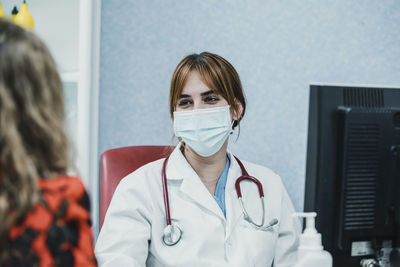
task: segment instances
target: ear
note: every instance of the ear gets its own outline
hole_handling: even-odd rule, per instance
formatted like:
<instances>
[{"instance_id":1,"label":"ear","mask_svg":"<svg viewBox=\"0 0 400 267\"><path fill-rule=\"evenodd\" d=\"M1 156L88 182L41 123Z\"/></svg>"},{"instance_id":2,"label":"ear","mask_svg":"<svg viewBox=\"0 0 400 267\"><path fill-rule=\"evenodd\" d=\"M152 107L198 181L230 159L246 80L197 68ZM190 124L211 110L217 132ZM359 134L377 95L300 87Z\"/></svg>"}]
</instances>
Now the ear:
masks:
<instances>
[{"instance_id":1,"label":"ear","mask_svg":"<svg viewBox=\"0 0 400 267\"><path fill-rule=\"evenodd\" d=\"M231 113L232 119L239 122L241 120L243 112L243 107L241 103L239 101L235 100L236 104L238 108L237 110L232 109Z\"/></svg>"}]
</instances>

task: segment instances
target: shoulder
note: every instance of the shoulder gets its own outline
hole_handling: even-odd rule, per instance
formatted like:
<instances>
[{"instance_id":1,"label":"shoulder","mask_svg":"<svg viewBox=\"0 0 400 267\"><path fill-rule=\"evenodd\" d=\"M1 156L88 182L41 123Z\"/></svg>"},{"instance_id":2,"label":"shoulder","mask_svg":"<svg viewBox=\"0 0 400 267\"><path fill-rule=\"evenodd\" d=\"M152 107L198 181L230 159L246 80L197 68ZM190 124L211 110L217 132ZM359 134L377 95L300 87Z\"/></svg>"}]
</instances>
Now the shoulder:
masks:
<instances>
[{"instance_id":1,"label":"shoulder","mask_svg":"<svg viewBox=\"0 0 400 267\"><path fill-rule=\"evenodd\" d=\"M8 233L11 247L12 250L27 253L39 261L54 262L62 261L78 263L85 262L85 266L92 266L95 262L93 251L92 236L90 226L89 200L83 184L78 177L73 177L66 176L50 179L38 179L38 187L40 194L40 200L35 205L31 211L26 214L22 221L11 226ZM20 241L24 240L24 247ZM46 235L46 239L40 238Z\"/></svg>"},{"instance_id":2,"label":"shoulder","mask_svg":"<svg viewBox=\"0 0 400 267\"><path fill-rule=\"evenodd\" d=\"M44 179L39 179L38 184L41 196L48 206L53 211L57 209L62 205L72 205L74 202L81 206L86 210L89 211L90 207L88 195L84 186L80 178L72 176L62 176L46 180Z\"/></svg>"},{"instance_id":3,"label":"shoulder","mask_svg":"<svg viewBox=\"0 0 400 267\"><path fill-rule=\"evenodd\" d=\"M269 196L273 196L274 201L280 201L285 198L286 190L281 178L281 177L269 168L264 166L246 161L242 161L249 175L254 177L258 179L262 183L264 194Z\"/></svg>"},{"instance_id":4,"label":"shoulder","mask_svg":"<svg viewBox=\"0 0 400 267\"><path fill-rule=\"evenodd\" d=\"M123 178L120 183L118 187L123 186L135 186L144 185L156 181L160 180L159 177L160 177L162 172L162 168L165 158L164 158L148 163L137 169Z\"/></svg>"},{"instance_id":5,"label":"shoulder","mask_svg":"<svg viewBox=\"0 0 400 267\"><path fill-rule=\"evenodd\" d=\"M151 198L151 192L156 188L161 187L161 180L162 166L165 159L164 158L149 163L137 169L123 178L122 179L117 186L113 195L111 203L116 202L120 205L128 200L132 200L132 197L142 198L146 199Z\"/></svg>"},{"instance_id":6,"label":"shoulder","mask_svg":"<svg viewBox=\"0 0 400 267\"><path fill-rule=\"evenodd\" d=\"M154 198L155 190L161 190L161 182L162 165L165 159L160 159L149 163L141 167L124 177L117 186L110 202L105 219L105 224L109 217L116 218L129 214L133 214L133 210L140 209L147 214L144 215L149 218L150 213L146 213L154 209L153 208L155 199Z\"/></svg>"},{"instance_id":7,"label":"shoulder","mask_svg":"<svg viewBox=\"0 0 400 267\"><path fill-rule=\"evenodd\" d=\"M280 176L270 169L270 168L257 164L246 161L242 161L249 175L257 178L263 182L264 183L268 183L279 184L279 186L282 182Z\"/></svg>"},{"instance_id":8,"label":"shoulder","mask_svg":"<svg viewBox=\"0 0 400 267\"><path fill-rule=\"evenodd\" d=\"M69 198L75 199L79 199L83 195L84 195L86 191L84 186L80 178L72 176L63 176L50 179L39 179L38 184L39 189L42 194L59 194Z\"/></svg>"}]
</instances>

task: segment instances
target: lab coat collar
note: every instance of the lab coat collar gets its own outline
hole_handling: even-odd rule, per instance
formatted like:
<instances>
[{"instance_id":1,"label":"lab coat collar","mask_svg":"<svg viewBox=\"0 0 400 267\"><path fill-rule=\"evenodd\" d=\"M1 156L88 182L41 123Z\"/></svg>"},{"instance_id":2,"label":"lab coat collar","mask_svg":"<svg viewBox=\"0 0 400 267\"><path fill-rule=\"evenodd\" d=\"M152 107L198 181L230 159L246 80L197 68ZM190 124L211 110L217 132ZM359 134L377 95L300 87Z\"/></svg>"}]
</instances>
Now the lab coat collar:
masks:
<instances>
[{"instance_id":1,"label":"lab coat collar","mask_svg":"<svg viewBox=\"0 0 400 267\"><path fill-rule=\"evenodd\" d=\"M235 188L235 182L242 174L240 167L232 153L228 151L227 153L230 160L230 166L225 190L226 214L226 219L217 203L188 162L180 150L181 144L178 144L170 156L166 168L167 180L183 180L180 186L180 190L191 199L201 206L212 212L227 223L227 238L229 237L242 215L242 213Z\"/></svg>"},{"instance_id":2,"label":"lab coat collar","mask_svg":"<svg viewBox=\"0 0 400 267\"><path fill-rule=\"evenodd\" d=\"M227 227L227 231L226 238L228 238L234 229L237 224L243 213L240 205L235 187L235 183L238 178L242 175L241 169L236 159L233 154L228 151L228 155L230 159L231 164L229 169L228 174L227 182L225 190L226 207Z\"/></svg>"},{"instance_id":3,"label":"lab coat collar","mask_svg":"<svg viewBox=\"0 0 400 267\"><path fill-rule=\"evenodd\" d=\"M225 216L210 192L207 189L197 174L190 165L180 150L181 145L179 143L169 157L166 169L167 180L182 180L180 187L180 191L186 195L191 199L196 202L196 204L210 211L220 218L220 219L225 220Z\"/></svg>"},{"instance_id":4,"label":"lab coat collar","mask_svg":"<svg viewBox=\"0 0 400 267\"><path fill-rule=\"evenodd\" d=\"M226 219L217 203L213 197L206 188L196 173L187 161L180 150L180 143L170 155L166 169L167 180L183 180L180 186L180 191L182 192L199 205L218 216L221 220L226 221L226 233L225 238L228 239L240 220L243 216L243 212L240 205L235 187L235 182L242 174L241 168L232 153L228 151L227 154L230 160L230 164L225 191L226 215ZM250 172L249 175L253 175Z\"/></svg>"},{"instance_id":5,"label":"lab coat collar","mask_svg":"<svg viewBox=\"0 0 400 267\"><path fill-rule=\"evenodd\" d=\"M197 175L192 168L182 153L180 149L181 148L181 144L179 143L170 155L168 159L167 165L166 168L166 176L167 180L181 180L185 177L195 175Z\"/></svg>"}]
</instances>

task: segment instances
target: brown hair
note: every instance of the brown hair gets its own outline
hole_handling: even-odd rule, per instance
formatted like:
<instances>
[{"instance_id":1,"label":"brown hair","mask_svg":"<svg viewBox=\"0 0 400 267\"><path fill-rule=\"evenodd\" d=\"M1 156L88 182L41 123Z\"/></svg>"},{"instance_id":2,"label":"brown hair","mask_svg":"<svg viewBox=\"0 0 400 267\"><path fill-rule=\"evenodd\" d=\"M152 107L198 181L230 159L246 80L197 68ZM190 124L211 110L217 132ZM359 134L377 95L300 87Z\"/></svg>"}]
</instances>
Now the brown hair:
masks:
<instances>
[{"instance_id":1,"label":"brown hair","mask_svg":"<svg viewBox=\"0 0 400 267\"><path fill-rule=\"evenodd\" d=\"M12 23L0 19L0 216L2 220L0 227L0 261L6 252L2 249L7 239L8 228L19 219L23 218L38 200L37 178L47 179L53 176L65 174L69 165L68 144L64 126L64 112L62 84L53 59L43 42L31 32L27 31Z\"/></svg>"},{"instance_id":2,"label":"brown hair","mask_svg":"<svg viewBox=\"0 0 400 267\"><path fill-rule=\"evenodd\" d=\"M244 96L240 79L238 74L232 65L225 59L218 55L207 52L204 52L200 54L192 54L187 56L179 63L174 72L171 81L169 100L170 112L171 119L175 110L175 109L190 72L197 71L202 78L204 83L213 91L227 100L228 104L232 107L238 118L237 122L234 123L234 127L238 125L245 112L246 106L245 96ZM239 103L241 104L243 109L241 111Z\"/></svg>"}]
</instances>

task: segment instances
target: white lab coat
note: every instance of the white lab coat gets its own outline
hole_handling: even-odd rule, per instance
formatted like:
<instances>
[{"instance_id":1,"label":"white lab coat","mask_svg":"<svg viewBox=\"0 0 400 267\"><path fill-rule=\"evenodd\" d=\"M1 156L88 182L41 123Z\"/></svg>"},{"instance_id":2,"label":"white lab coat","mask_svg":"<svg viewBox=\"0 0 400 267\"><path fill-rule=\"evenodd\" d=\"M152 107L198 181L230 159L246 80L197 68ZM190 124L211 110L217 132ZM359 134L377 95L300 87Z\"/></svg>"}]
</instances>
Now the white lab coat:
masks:
<instances>
[{"instance_id":1,"label":"white lab coat","mask_svg":"<svg viewBox=\"0 0 400 267\"><path fill-rule=\"evenodd\" d=\"M95 249L96 256L100 266L183 266L187 267L204 266L236 266L240 267L255 266L291 266L295 263L300 229L300 224L297 218L291 217L294 210L292 204L279 176L264 167L242 161L248 173L261 181L264 190L265 216L265 226L275 217L280 222L268 231L256 230L244 219L234 186L236 179L241 176L241 169L232 154L228 153L231 162L226 185L226 218L217 203L188 163L177 146L169 158L166 170L172 222L178 224L183 233L180 242L174 246L166 246L162 241L163 228L166 226L161 176L163 159L147 164L124 178L118 186L108 209ZM261 222L261 204L256 184L242 180L241 185L243 200L248 213L257 223Z\"/></svg>"}]
</instances>

